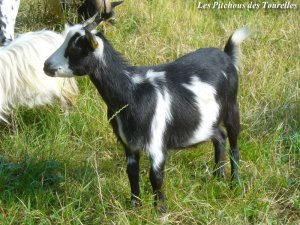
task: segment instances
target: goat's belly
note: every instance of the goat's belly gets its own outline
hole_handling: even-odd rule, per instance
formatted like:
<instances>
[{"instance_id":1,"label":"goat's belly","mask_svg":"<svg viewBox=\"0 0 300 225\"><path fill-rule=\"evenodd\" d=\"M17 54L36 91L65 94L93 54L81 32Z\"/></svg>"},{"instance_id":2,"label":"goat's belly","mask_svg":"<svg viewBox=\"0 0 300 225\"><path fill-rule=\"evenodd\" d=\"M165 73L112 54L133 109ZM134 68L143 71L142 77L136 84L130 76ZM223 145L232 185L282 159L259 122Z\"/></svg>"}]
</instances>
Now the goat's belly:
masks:
<instances>
[{"instance_id":1,"label":"goat's belly","mask_svg":"<svg viewBox=\"0 0 300 225\"><path fill-rule=\"evenodd\" d=\"M208 111L203 111L200 113L201 115L202 120L201 121L198 125L196 129L192 134L187 141L186 140L185 146L194 145L208 140L213 137L214 132L214 128L216 124L215 124L218 118L218 108L217 103L215 109L210 112Z\"/></svg>"},{"instance_id":2,"label":"goat's belly","mask_svg":"<svg viewBox=\"0 0 300 225\"><path fill-rule=\"evenodd\" d=\"M198 126L193 130L187 133L187 132L182 129L181 131L174 133L176 132L170 132L170 136L166 138L168 138L168 148L182 148L191 146L207 141L213 137L215 129L217 119L211 118L211 120L203 122L199 122Z\"/></svg>"},{"instance_id":3,"label":"goat's belly","mask_svg":"<svg viewBox=\"0 0 300 225\"><path fill-rule=\"evenodd\" d=\"M188 139L186 143L184 143L184 146L189 146L194 145L199 143L204 142L210 139L213 135L213 130L212 126L208 129L204 129L203 126L199 126L197 130L194 133L192 137Z\"/></svg>"}]
</instances>

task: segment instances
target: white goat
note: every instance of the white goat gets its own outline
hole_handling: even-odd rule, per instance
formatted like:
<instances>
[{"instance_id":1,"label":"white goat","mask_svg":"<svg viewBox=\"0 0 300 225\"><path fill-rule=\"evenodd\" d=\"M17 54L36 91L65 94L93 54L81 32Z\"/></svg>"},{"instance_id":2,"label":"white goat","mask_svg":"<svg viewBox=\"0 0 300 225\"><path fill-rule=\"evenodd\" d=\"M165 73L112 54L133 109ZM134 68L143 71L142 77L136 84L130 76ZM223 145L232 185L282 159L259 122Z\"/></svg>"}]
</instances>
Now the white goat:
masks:
<instances>
[{"instance_id":1,"label":"white goat","mask_svg":"<svg viewBox=\"0 0 300 225\"><path fill-rule=\"evenodd\" d=\"M10 114L12 109L19 105L30 107L39 105L52 104L56 97L60 99L63 108L66 112L69 108L69 104L73 102L78 94L78 88L75 79L54 78L47 76L43 71L44 61L62 44L64 39L63 36L54 32L43 30L44 31L31 32L25 33L18 37L7 46L0 48L0 120L7 122L6 115Z\"/></svg>"}]
</instances>

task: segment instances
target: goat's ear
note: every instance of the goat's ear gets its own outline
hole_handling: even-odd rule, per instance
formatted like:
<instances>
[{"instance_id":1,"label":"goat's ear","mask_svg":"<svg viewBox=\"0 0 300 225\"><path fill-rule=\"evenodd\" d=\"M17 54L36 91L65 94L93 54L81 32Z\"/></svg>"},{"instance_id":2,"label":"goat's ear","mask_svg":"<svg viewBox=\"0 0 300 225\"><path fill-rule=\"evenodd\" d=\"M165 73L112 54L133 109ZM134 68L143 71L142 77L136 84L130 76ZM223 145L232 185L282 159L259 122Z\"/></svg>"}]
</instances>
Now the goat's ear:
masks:
<instances>
[{"instance_id":1,"label":"goat's ear","mask_svg":"<svg viewBox=\"0 0 300 225\"><path fill-rule=\"evenodd\" d=\"M98 13L101 15L95 19L96 23L98 24L102 21L109 21L114 15L114 8L124 2L122 1L112 2L109 0L95 0L95 2L97 7Z\"/></svg>"},{"instance_id":2,"label":"goat's ear","mask_svg":"<svg viewBox=\"0 0 300 225\"><path fill-rule=\"evenodd\" d=\"M118 1L116 2L112 2L111 5L112 9L121 4L122 3L124 2L122 1Z\"/></svg>"},{"instance_id":3,"label":"goat's ear","mask_svg":"<svg viewBox=\"0 0 300 225\"><path fill-rule=\"evenodd\" d=\"M98 46L98 42L95 35L93 35L90 31L86 29L85 31L85 35L91 48L94 49L96 49Z\"/></svg>"},{"instance_id":4,"label":"goat's ear","mask_svg":"<svg viewBox=\"0 0 300 225\"><path fill-rule=\"evenodd\" d=\"M97 8L99 13L102 14L110 14L112 12L113 8L121 4L123 1L112 2L109 0L95 0L96 6Z\"/></svg>"}]
</instances>

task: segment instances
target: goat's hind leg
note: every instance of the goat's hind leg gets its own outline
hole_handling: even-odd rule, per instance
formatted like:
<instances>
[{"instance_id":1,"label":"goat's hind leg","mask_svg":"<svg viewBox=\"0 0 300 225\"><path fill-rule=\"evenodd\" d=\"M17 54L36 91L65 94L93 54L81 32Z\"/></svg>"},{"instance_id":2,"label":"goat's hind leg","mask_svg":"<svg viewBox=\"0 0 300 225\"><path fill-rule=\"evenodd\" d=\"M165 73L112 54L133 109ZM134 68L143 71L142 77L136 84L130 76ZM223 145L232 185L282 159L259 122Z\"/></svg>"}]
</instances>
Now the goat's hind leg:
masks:
<instances>
[{"instance_id":1,"label":"goat's hind leg","mask_svg":"<svg viewBox=\"0 0 300 225\"><path fill-rule=\"evenodd\" d=\"M131 205L134 207L138 206L140 203L140 197L139 178L139 164L140 156L139 152L135 152L133 153L128 150L126 150L127 164L127 172L130 184L131 190Z\"/></svg>"},{"instance_id":2,"label":"goat's hind leg","mask_svg":"<svg viewBox=\"0 0 300 225\"><path fill-rule=\"evenodd\" d=\"M239 110L237 102L236 102L228 113L226 118L224 122L227 132L230 145L230 153L231 173L231 180L236 182L239 186L241 186L241 182L239 172L239 155L238 138L240 131L240 119Z\"/></svg>"},{"instance_id":3,"label":"goat's hind leg","mask_svg":"<svg viewBox=\"0 0 300 225\"><path fill-rule=\"evenodd\" d=\"M214 132L214 136L212 139L215 151L215 161L214 176L225 177L225 151L226 141L227 135L226 137L225 131L220 128L216 128Z\"/></svg>"}]
</instances>

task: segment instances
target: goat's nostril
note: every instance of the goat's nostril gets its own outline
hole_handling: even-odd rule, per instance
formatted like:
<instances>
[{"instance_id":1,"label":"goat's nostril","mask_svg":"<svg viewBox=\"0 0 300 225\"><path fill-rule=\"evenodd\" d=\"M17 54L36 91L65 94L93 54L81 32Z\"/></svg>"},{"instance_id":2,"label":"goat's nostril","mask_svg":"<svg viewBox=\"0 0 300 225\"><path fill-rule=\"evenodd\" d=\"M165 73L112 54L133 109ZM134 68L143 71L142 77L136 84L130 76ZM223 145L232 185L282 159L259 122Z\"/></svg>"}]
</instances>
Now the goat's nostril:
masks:
<instances>
[{"instance_id":1,"label":"goat's nostril","mask_svg":"<svg viewBox=\"0 0 300 225\"><path fill-rule=\"evenodd\" d=\"M46 75L47 74L48 76L52 76L53 77L55 75L56 69L51 68L52 64L46 61L44 65L44 69L43 69Z\"/></svg>"}]
</instances>

